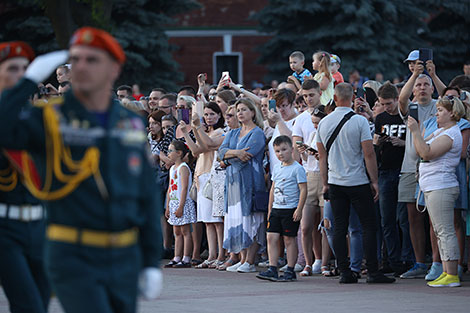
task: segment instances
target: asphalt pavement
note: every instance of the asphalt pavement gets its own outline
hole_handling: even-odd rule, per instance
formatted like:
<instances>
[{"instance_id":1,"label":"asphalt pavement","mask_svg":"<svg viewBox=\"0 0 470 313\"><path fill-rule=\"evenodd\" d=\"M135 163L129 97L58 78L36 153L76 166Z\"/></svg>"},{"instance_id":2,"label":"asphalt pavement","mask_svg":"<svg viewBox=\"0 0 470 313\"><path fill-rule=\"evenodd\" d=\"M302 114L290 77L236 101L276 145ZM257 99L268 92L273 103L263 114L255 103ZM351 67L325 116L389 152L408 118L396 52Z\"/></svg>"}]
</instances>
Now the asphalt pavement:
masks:
<instances>
[{"instance_id":1,"label":"asphalt pavement","mask_svg":"<svg viewBox=\"0 0 470 313\"><path fill-rule=\"evenodd\" d=\"M308 277L298 277L298 281L281 283L260 280L255 277L256 273L239 273L221 272L216 270L187 268L188 269L164 269L164 289L162 295L156 301L139 301L138 313L170 313L174 312L201 313L229 313L233 312L260 313L320 312L324 313L359 312L363 313L382 312L424 312L428 313L447 312L451 313L470 312L470 273L465 274L461 288L433 288L427 287L424 279L413 279L409 280L397 279L396 283L384 285L380 284L370 285L365 282L365 278L360 279L358 284L340 285L337 278L327 278L320 275ZM8 302L0 289L0 312L8 312ZM63 313L56 299L52 299L49 313Z\"/></svg>"}]
</instances>

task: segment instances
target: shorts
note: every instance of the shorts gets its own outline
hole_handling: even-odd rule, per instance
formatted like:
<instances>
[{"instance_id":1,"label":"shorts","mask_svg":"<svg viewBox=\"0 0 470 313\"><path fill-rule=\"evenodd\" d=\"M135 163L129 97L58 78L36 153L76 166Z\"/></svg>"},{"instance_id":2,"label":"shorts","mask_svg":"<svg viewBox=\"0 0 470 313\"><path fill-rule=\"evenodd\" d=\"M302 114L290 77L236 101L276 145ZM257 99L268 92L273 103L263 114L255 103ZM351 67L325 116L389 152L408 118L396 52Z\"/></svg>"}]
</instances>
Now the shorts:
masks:
<instances>
[{"instance_id":1,"label":"shorts","mask_svg":"<svg viewBox=\"0 0 470 313\"><path fill-rule=\"evenodd\" d=\"M292 237L296 237L300 226L300 221L296 222L293 221L293 214L296 209L277 209L273 208L268 221L268 225L267 232L279 233L284 236Z\"/></svg>"},{"instance_id":2,"label":"shorts","mask_svg":"<svg viewBox=\"0 0 470 313\"><path fill-rule=\"evenodd\" d=\"M320 207L324 207L324 201L322 192L323 188L322 178L321 177L320 172L307 172L307 196L305 206L315 207L315 212L320 212Z\"/></svg>"},{"instance_id":3,"label":"shorts","mask_svg":"<svg viewBox=\"0 0 470 313\"><path fill-rule=\"evenodd\" d=\"M416 197L415 195L417 182L416 181L416 176L414 172L412 173L401 173L400 176L398 188L398 202L400 202L411 203L416 201Z\"/></svg>"}]
</instances>

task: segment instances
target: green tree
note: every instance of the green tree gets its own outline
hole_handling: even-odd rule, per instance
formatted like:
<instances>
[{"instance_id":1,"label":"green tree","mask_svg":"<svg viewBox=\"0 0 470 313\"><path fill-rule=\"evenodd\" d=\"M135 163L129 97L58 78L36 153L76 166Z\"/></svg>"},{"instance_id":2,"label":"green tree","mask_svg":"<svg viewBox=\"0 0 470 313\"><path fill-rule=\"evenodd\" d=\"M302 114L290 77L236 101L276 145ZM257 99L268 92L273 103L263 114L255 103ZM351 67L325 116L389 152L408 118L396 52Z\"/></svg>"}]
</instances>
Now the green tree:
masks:
<instances>
[{"instance_id":1,"label":"green tree","mask_svg":"<svg viewBox=\"0 0 470 313\"><path fill-rule=\"evenodd\" d=\"M355 68L362 74L370 77L379 72L383 73L386 79L407 75L408 69L402 62L411 50L426 46L421 34L429 32L425 20L429 15L428 1L422 0L353 0L349 1L333 0L299 1L277 0L270 0L267 7L254 16L260 22L260 30L274 34L273 38L260 48L261 54L260 62L268 65L269 71L269 79L280 79L284 80L291 71L288 66L288 55L295 50L300 50L304 52L307 58L306 63L307 68L311 68L311 55L319 49L340 55L342 61L341 71L347 80L348 72Z\"/></svg>"},{"instance_id":2,"label":"green tree","mask_svg":"<svg viewBox=\"0 0 470 313\"><path fill-rule=\"evenodd\" d=\"M171 16L199 7L198 3L194 0L137 0L133 1L119 0L24 0L18 1L6 0L0 17L4 26L0 35L0 41L17 40L21 39L30 43L35 51L39 54L67 47L69 39L76 29L83 26L93 26L105 29L113 34L121 44L126 53L127 60L120 78L117 84L127 84L138 83L144 91L156 86L171 90L176 89L176 83L182 79L182 74L177 71L178 65L172 58L167 38L162 27L175 22Z\"/></svg>"},{"instance_id":3,"label":"green tree","mask_svg":"<svg viewBox=\"0 0 470 313\"><path fill-rule=\"evenodd\" d=\"M469 33L470 27L470 3L466 0L436 0L430 1L431 11L431 17L428 24L429 31L424 34L423 37L432 49L437 73L446 85L451 79L457 75L463 74L462 69L463 62L470 59L470 37Z\"/></svg>"}]
</instances>

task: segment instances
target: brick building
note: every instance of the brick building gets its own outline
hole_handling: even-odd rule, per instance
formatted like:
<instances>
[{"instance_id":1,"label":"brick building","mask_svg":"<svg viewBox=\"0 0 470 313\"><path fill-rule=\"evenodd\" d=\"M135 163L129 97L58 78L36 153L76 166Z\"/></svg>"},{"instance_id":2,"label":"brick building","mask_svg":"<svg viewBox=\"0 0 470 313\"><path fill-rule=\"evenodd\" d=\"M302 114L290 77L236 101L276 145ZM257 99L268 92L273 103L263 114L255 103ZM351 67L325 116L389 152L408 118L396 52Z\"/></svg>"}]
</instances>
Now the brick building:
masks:
<instances>
[{"instance_id":1,"label":"brick building","mask_svg":"<svg viewBox=\"0 0 470 313\"><path fill-rule=\"evenodd\" d=\"M255 63L260 54L256 51L257 47L263 44L271 37L267 34L260 33L257 29L257 21L249 17L267 5L267 0L252 1L248 0L197 0L203 7L179 16L177 26L165 30L171 44L177 48L173 53L173 57L180 66L179 70L184 73L184 81L180 83L197 86L196 78L198 73L207 73L209 83L217 83L220 78L222 71L229 71L234 82L243 84L249 88L254 81L261 82L267 71L265 67Z\"/></svg>"}]
</instances>

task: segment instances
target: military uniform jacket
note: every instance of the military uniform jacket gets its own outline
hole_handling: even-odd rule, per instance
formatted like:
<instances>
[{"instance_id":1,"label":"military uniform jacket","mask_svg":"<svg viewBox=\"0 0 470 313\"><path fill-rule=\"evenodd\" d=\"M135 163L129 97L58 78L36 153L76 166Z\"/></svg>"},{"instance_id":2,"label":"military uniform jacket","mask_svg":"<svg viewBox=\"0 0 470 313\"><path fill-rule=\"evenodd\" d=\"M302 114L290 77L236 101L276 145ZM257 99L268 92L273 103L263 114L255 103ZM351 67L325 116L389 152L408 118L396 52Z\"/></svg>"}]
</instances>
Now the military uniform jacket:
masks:
<instances>
[{"instance_id":1,"label":"military uniform jacket","mask_svg":"<svg viewBox=\"0 0 470 313\"><path fill-rule=\"evenodd\" d=\"M139 227L139 243L142 249L144 267L157 267L160 259L161 251L160 206L157 189L150 163L145 128L142 118L122 106L116 101L112 100L106 116L107 120L106 126L102 126L96 115L86 110L71 91L64 95L63 103L56 107L60 131L65 149L69 152L73 160L82 160L88 147L96 147L99 151L99 169L104 189L93 175L82 181L71 193L60 199L46 202L48 213L48 223L60 224L79 228L115 232L135 227ZM23 149L28 151L34 159L44 184L47 179L46 139L50 135L45 133L44 109L36 107L26 110L29 96L37 90L36 84L27 79L23 79L13 88L4 92L0 101L0 146L11 149ZM59 188L64 184L54 176L51 181L52 190ZM64 175L74 176L66 165L60 164Z\"/></svg>"}]
</instances>

